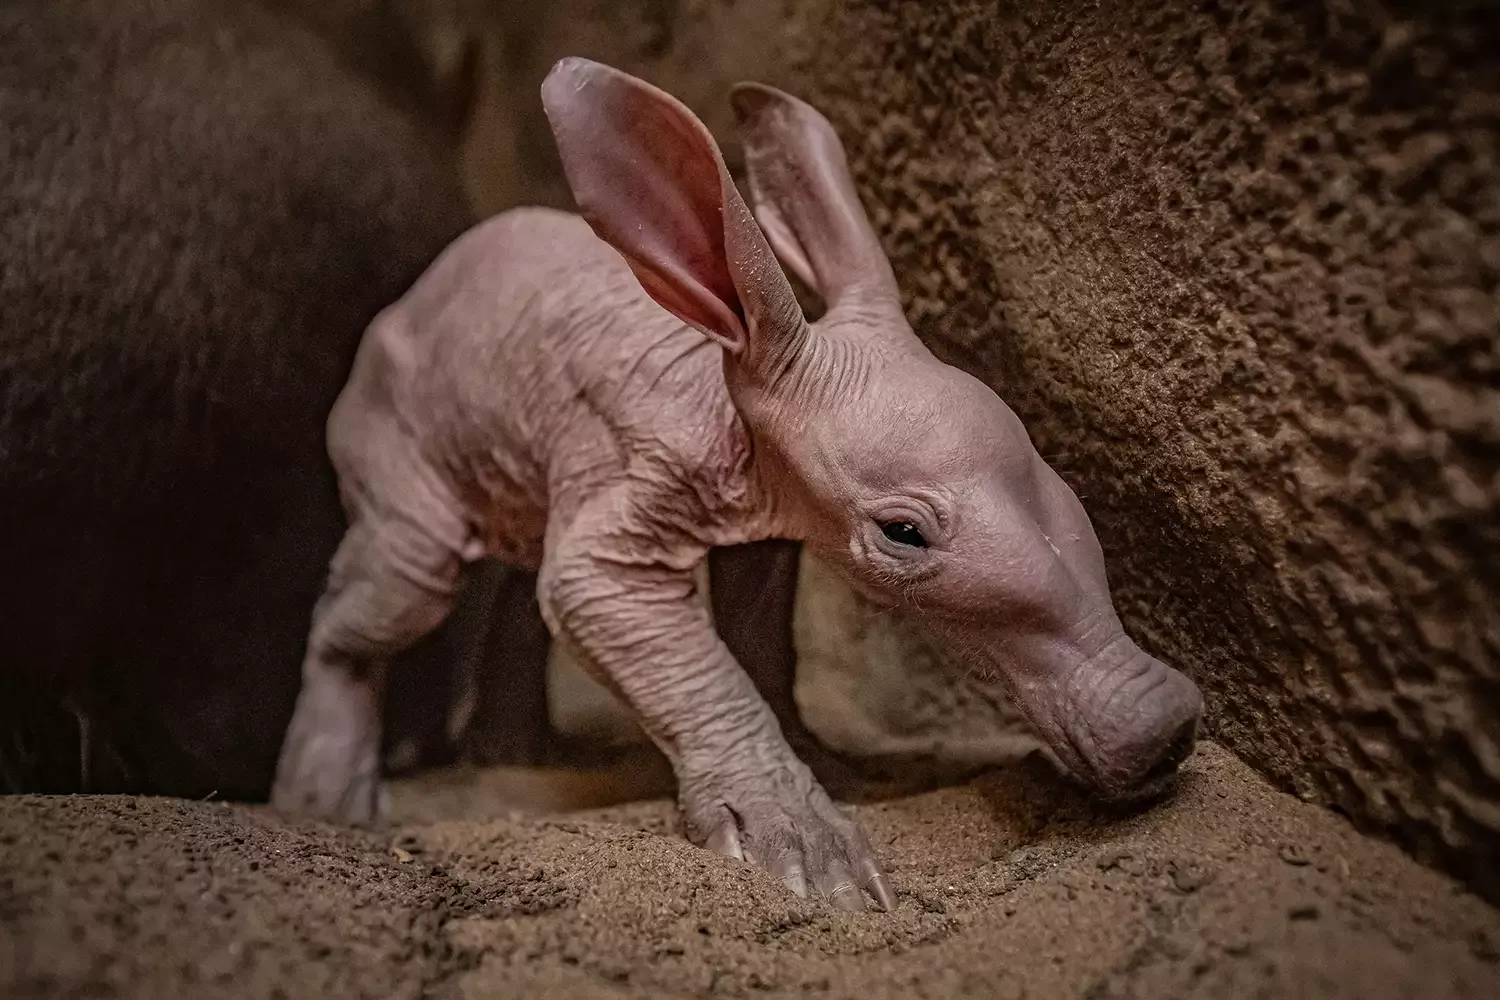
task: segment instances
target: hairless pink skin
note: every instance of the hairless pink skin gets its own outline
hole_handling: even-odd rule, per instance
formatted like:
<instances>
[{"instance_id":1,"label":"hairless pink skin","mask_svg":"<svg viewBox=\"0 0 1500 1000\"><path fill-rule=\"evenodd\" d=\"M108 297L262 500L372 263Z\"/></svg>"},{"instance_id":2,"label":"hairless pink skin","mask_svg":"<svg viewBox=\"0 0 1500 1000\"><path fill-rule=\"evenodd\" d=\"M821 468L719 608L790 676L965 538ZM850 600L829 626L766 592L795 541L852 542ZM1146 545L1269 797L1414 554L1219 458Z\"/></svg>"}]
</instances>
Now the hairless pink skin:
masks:
<instances>
[{"instance_id":1,"label":"hairless pink skin","mask_svg":"<svg viewBox=\"0 0 1500 1000\"><path fill-rule=\"evenodd\" d=\"M311 627L302 692L281 758L273 800L280 806L358 822L379 813L377 694L380 662L434 627L449 610L465 562L487 555L539 570L538 597L549 629L631 706L674 765L687 836L717 852L760 864L799 895L813 888L847 909L893 902L870 846L790 749L773 714L716 632L695 590L693 570L712 548L777 537L804 541L876 601L908 609L975 667L1000 674L1063 766L1111 797L1159 789L1192 747L1202 699L1192 682L1134 646L1112 609L1101 551L1081 504L1036 452L1018 419L985 384L933 358L904 321L892 272L859 202L833 127L809 105L763 85L739 85L732 99L744 133L759 227L734 187L708 130L670 95L599 63L566 58L545 79L542 97L583 217L543 210L513 210L476 227L447 250L408 295L373 323L329 424L329 442L351 521ZM829 309L811 325L798 308L777 256L821 294Z\"/></svg>"}]
</instances>

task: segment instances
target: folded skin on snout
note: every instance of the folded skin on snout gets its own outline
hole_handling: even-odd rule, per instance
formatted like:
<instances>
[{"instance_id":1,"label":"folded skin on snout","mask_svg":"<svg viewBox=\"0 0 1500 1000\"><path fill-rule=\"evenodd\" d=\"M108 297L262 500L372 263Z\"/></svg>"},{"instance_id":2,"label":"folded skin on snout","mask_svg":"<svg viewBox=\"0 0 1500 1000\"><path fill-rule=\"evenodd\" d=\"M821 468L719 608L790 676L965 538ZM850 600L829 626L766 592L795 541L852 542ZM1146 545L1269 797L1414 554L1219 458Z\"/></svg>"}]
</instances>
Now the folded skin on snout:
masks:
<instances>
[{"instance_id":1,"label":"folded skin on snout","mask_svg":"<svg viewBox=\"0 0 1500 1000\"><path fill-rule=\"evenodd\" d=\"M707 129L675 99L640 80L586 59L563 59L546 78L541 95L581 217L535 209L511 211L477 227L446 251L411 292L372 325L329 426L329 443L352 521L312 624L300 701L283 751L275 800L284 807L362 821L379 811L378 769L370 751L381 662L443 620L467 563L488 555L538 570L538 597L550 631L631 707L673 764L686 834L698 845L761 865L795 893L817 892L845 909L892 906L891 891L863 832L838 809L789 745L772 712L720 637L697 595L694 571L711 550L775 537L805 542L872 598L906 610L978 667L1000 673L1064 766L1108 795L1124 795L1164 780L1190 748L1202 702L1191 682L1130 645L1111 606L1099 546L1077 499L1038 456L1017 418L986 385L932 357L905 323L890 266L860 205L833 127L805 102L756 83L734 89L757 215L742 200ZM803 316L777 258L817 291L829 307L816 323Z\"/></svg>"}]
</instances>

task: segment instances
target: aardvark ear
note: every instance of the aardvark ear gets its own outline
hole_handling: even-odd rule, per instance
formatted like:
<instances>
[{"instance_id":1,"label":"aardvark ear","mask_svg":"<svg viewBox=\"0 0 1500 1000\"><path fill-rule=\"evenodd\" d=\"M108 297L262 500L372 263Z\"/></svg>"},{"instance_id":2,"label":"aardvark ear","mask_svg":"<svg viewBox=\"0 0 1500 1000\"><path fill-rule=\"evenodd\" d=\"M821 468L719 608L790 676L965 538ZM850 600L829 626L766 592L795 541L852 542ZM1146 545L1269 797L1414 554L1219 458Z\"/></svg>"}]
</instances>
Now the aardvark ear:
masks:
<instances>
[{"instance_id":1,"label":"aardvark ear","mask_svg":"<svg viewBox=\"0 0 1500 1000\"><path fill-rule=\"evenodd\" d=\"M803 318L784 274L730 177L710 132L686 107L665 92L611 67L573 56L557 62L542 85L542 98L575 200L597 235L623 254L646 293L675 316L719 342L740 364L755 358L782 357L801 332Z\"/></svg>"},{"instance_id":2,"label":"aardvark ear","mask_svg":"<svg viewBox=\"0 0 1500 1000\"><path fill-rule=\"evenodd\" d=\"M739 83L732 90L731 100L744 140L755 215L780 259L823 298L830 308L864 294L899 298L891 267L856 193L842 144L829 121L810 105L777 89L758 83Z\"/></svg>"}]
</instances>

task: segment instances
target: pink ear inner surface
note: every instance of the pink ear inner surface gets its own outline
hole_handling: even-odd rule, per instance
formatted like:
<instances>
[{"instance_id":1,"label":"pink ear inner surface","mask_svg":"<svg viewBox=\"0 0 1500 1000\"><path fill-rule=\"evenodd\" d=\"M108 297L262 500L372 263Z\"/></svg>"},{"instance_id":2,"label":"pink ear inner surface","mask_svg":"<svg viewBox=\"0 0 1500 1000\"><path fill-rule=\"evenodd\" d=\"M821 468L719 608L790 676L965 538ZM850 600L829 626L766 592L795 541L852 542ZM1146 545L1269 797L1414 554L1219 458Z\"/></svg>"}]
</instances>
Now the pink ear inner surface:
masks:
<instances>
[{"instance_id":1,"label":"pink ear inner surface","mask_svg":"<svg viewBox=\"0 0 1500 1000\"><path fill-rule=\"evenodd\" d=\"M612 68L573 57L557 64L542 85L543 104L554 131L566 174L580 210L597 234L623 254L645 291L664 308L737 354L746 346L745 314L726 253L725 228L726 187L731 184L714 140L691 112L668 94Z\"/></svg>"},{"instance_id":2,"label":"pink ear inner surface","mask_svg":"<svg viewBox=\"0 0 1500 1000\"><path fill-rule=\"evenodd\" d=\"M865 213L849 173L843 146L829 121L813 107L773 87L747 82L735 86L731 100L745 141L745 152L756 200L756 215L780 257L832 305L855 288L877 288L886 294L894 294L894 280L880 243Z\"/></svg>"}]
</instances>

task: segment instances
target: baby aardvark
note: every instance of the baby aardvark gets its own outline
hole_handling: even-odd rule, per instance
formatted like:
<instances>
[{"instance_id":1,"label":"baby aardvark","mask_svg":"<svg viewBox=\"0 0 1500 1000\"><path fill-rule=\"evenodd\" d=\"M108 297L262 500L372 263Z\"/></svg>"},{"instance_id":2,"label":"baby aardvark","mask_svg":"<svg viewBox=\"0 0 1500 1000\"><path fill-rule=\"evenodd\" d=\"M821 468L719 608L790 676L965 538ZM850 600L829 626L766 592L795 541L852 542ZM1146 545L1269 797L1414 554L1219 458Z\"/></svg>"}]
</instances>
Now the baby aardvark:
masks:
<instances>
[{"instance_id":1,"label":"baby aardvark","mask_svg":"<svg viewBox=\"0 0 1500 1000\"><path fill-rule=\"evenodd\" d=\"M552 68L541 93L582 216L537 209L513 210L476 227L450 247L406 296L372 323L327 431L350 523L312 622L299 701L283 749L272 799L280 807L358 823L380 811L378 695L382 662L438 625L450 609L466 562L492 556L539 571L538 596L549 629L630 705L674 766L686 834L712 850L762 865L799 895L812 887L845 908L891 907L892 895L861 831L839 811L787 743L774 715L720 638L695 590L694 570L711 549L771 538L802 540L874 600L908 610L975 668L998 674L1064 767L1108 796L1159 789L1192 748L1202 701L1195 685L1129 640L1111 604L1101 550L1078 499L1037 454L1019 420L986 385L930 355L903 318L893 274L858 200L836 132L811 106L765 85L741 84L733 92L757 215L741 199L706 128L672 96L599 63L570 57ZM824 297L826 315L808 324L776 257Z\"/></svg>"}]
</instances>

